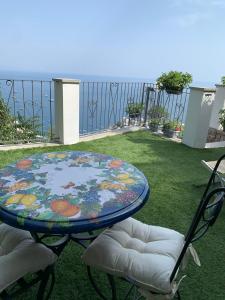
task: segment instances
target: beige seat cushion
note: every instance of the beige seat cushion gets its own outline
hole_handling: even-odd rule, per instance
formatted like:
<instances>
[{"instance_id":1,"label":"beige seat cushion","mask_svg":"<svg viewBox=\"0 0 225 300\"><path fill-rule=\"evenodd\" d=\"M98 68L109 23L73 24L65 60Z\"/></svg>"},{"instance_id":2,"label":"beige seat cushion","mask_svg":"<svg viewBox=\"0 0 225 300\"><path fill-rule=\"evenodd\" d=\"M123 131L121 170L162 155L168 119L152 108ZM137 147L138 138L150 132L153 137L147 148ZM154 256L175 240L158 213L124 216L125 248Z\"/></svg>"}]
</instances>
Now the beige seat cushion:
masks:
<instances>
[{"instance_id":1,"label":"beige seat cushion","mask_svg":"<svg viewBox=\"0 0 225 300\"><path fill-rule=\"evenodd\" d=\"M171 293L172 289L170 281L170 276L183 247L184 243L184 236L173 230L156 226L147 225L132 218L130 218L115 225L110 229L106 230L95 239L84 253L83 258L86 264L97 268L110 274L128 278L133 280L141 287L150 291L166 294Z\"/></svg>"},{"instance_id":2,"label":"beige seat cushion","mask_svg":"<svg viewBox=\"0 0 225 300\"><path fill-rule=\"evenodd\" d=\"M1 224L0 227L0 292L17 280L25 275L29 273L33 273L37 271L45 269L47 266L52 264L56 261L57 257L52 251L43 245L34 241L30 233L26 231L14 228L5 224Z\"/></svg>"}]
</instances>

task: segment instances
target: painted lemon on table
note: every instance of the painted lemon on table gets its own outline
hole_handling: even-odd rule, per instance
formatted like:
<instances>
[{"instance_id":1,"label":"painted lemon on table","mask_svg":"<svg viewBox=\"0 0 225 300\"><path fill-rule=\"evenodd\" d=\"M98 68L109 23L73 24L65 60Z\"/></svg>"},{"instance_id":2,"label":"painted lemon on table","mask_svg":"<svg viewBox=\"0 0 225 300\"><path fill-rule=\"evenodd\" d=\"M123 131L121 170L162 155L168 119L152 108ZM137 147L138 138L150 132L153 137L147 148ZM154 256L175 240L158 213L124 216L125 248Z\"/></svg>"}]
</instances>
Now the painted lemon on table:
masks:
<instances>
[{"instance_id":1,"label":"painted lemon on table","mask_svg":"<svg viewBox=\"0 0 225 300\"><path fill-rule=\"evenodd\" d=\"M19 203L25 205L23 206L29 207L33 205L33 204L37 199L38 198L34 195L30 194L16 194L14 195L13 195L9 198L7 199L6 204L7 205L15 204Z\"/></svg>"},{"instance_id":2,"label":"painted lemon on table","mask_svg":"<svg viewBox=\"0 0 225 300\"><path fill-rule=\"evenodd\" d=\"M55 158L64 159L66 156L66 154L62 153L50 153L46 156L51 159L51 158Z\"/></svg>"},{"instance_id":3,"label":"painted lemon on table","mask_svg":"<svg viewBox=\"0 0 225 300\"><path fill-rule=\"evenodd\" d=\"M125 173L120 173L122 174L117 175L117 178L120 180L128 179L129 178L129 174Z\"/></svg>"}]
</instances>

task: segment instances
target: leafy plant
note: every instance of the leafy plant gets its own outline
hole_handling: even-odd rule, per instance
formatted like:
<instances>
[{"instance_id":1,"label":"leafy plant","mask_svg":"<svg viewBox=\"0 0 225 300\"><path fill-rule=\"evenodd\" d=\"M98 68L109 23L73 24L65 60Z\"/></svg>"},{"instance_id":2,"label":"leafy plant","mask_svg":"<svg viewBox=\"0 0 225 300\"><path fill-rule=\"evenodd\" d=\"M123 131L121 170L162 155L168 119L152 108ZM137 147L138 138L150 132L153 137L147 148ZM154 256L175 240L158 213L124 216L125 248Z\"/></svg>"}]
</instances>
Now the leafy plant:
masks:
<instances>
[{"instance_id":1,"label":"leafy plant","mask_svg":"<svg viewBox=\"0 0 225 300\"><path fill-rule=\"evenodd\" d=\"M161 122L164 118L165 120L168 116L168 113L166 109L165 108L165 107L158 105L151 107L148 112L149 117L155 119L159 119Z\"/></svg>"},{"instance_id":2,"label":"leafy plant","mask_svg":"<svg viewBox=\"0 0 225 300\"><path fill-rule=\"evenodd\" d=\"M39 127L40 127L39 122L37 117L31 118L27 118L27 119L18 113L17 117L13 116L11 113L9 108L0 94L0 141L4 143L7 142L17 141L20 140L27 141L27 142L33 139L38 135L38 131Z\"/></svg>"},{"instance_id":3,"label":"leafy plant","mask_svg":"<svg viewBox=\"0 0 225 300\"><path fill-rule=\"evenodd\" d=\"M161 123L160 119L156 118L157 119L151 119L149 122L149 126L157 126L161 125Z\"/></svg>"},{"instance_id":4,"label":"leafy plant","mask_svg":"<svg viewBox=\"0 0 225 300\"><path fill-rule=\"evenodd\" d=\"M169 93L174 93L176 94L181 93L184 88L189 86L189 85L192 81L192 75L188 73L184 73L176 71L171 71L167 73L162 73L162 74L157 80L157 85L160 90L165 90Z\"/></svg>"},{"instance_id":5,"label":"leafy plant","mask_svg":"<svg viewBox=\"0 0 225 300\"><path fill-rule=\"evenodd\" d=\"M221 109L219 112L219 122L221 125L223 129L224 132L225 130L225 109Z\"/></svg>"},{"instance_id":6,"label":"leafy plant","mask_svg":"<svg viewBox=\"0 0 225 300\"><path fill-rule=\"evenodd\" d=\"M164 123L163 126L163 131L167 131L171 130L176 131L181 131L182 126L179 122L175 121L168 121Z\"/></svg>"},{"instance_id":7,"label":"leafy plant","mask_svg":"<svg viewBox=\"0 0 225 300\"><path fill-rule=\"evenodd\" d=\"M222 86L223 85L225 85L225 77L224 75L221 79Z\"/></svg>"},{"instance_id":8,"label":"leafy plant","mask_svg":"<svg viewBox=\"0 0 225 300\"><path fill-rule=\"evenodd\" d=\"M144 105L140 103L129 103L126 109L126 114L127 112L132 119L132 117L134 118L140 116L141 112L143 111Z\"/></svg>"},{"instance_id":9,"label":"leafy plant","mask_svg":"<svg viewBox=\"0 0 225 300\"><path fill-rule=\"evenodd\" d=\"M16 120L16 125L17 139L23 140L27 140L28 141L34 139L39 133L39 128L40 126L38 117L31 118L27 118L27 119L18 113L18 116Z\"/></svg>"},{"instance_id":10,"label":"leafy plant","mask_svg":"<svg viewBox=\"0 0 225 300\"><path fill-rule=\"evenodd\" d=\"M158 132L159 130L161 133L162 125L161 120L158 118L154 119L151 119L149 122L149 129L154 132Z\"/></svg>"},{"instance_id":11,"label":"leafy plant","mask_svg":"<svg viewBox=\"0 0 225 300\"><path fill-rule=\"evenodd\" d=\"M15 132L14 127L14 119L11 115L8 107L4 101L0 93L0 140L4 140L7 141L12 140Z\"/></svg>"}]
</instances>

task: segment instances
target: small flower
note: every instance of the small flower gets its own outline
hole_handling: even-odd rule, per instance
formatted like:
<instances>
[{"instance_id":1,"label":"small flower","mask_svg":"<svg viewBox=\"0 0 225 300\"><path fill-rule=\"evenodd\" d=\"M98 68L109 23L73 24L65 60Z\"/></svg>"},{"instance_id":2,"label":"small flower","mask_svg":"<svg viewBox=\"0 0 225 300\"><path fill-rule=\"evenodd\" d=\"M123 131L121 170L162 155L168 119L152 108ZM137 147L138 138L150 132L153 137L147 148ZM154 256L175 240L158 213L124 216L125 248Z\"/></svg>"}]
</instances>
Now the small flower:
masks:
<instances>
[{"instance_id":1,"label":"small flower","mask_svg":"<svg viewBox=\"0 0 225 300\"><path fill-rule=\"evenodd\" d=\"M121 194L117 197L117 201L124 203L129 204L132 202L133 202L133 200L137 198L137 194L135 192L131 191L127 191L125 192L122 194Z\"/></svg>"}]
</instances>

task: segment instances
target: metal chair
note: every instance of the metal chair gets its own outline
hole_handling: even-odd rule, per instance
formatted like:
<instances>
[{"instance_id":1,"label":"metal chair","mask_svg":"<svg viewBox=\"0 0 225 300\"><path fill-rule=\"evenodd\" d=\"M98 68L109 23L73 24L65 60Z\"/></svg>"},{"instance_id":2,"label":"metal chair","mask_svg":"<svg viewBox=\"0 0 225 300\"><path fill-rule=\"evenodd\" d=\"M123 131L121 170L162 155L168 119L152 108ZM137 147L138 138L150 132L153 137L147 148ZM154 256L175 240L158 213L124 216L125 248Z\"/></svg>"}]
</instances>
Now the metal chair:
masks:
<instances>
[{"instance_id":1,"label":"metal chair","mask_svg":"<svg viewBox=\"0 0 225 300\"><path fill-rule=\"evenodd\" d=\"M188 231L185 236L176 231L170 229L157 226L146 225L134 219L130 218L113 226L113 227L106 230L93 241L84 252L83 259L87 265L89 278L99 296L103 299L108 300L103 294L95 282L90 267L94 267L107 273L112 292L112 300L117 299L117 295L116 288L113 276L117 276L131 283L131 287L123 299L127 299L134 287L136 287L140 293L137 299L143 296L147 299L160 299L158 297L169 299L176 297L180 300L179 284L183 277L178 276L179 271L185 267L188 255L192 254L195 261L199 266L200 264L197 254L191 244L202 237L215 222L222 208L225 195L225 189L222 182L214 179L219 176L217 170L225 155L223 155L217 162L214 168ZM218 182L222 183L218 187Z\"/></svg>"},{"instance_id":2,"label":"metal chair","mask_svg":"<svg viewBox=\"0 0 225 300\"><path fill-rule=\"evenodd\" d=\"M57 258L56 254L41 243L36 243L29 232L15 228L5 224L0 224L0 299L9 300L22 293L35 284L39 283L39 287L37 295L37 299L48 299L52 291L54 283L54 263ZM50 283L49 290L47 287L48 283Z\"/></svg>"}]
</instances>

